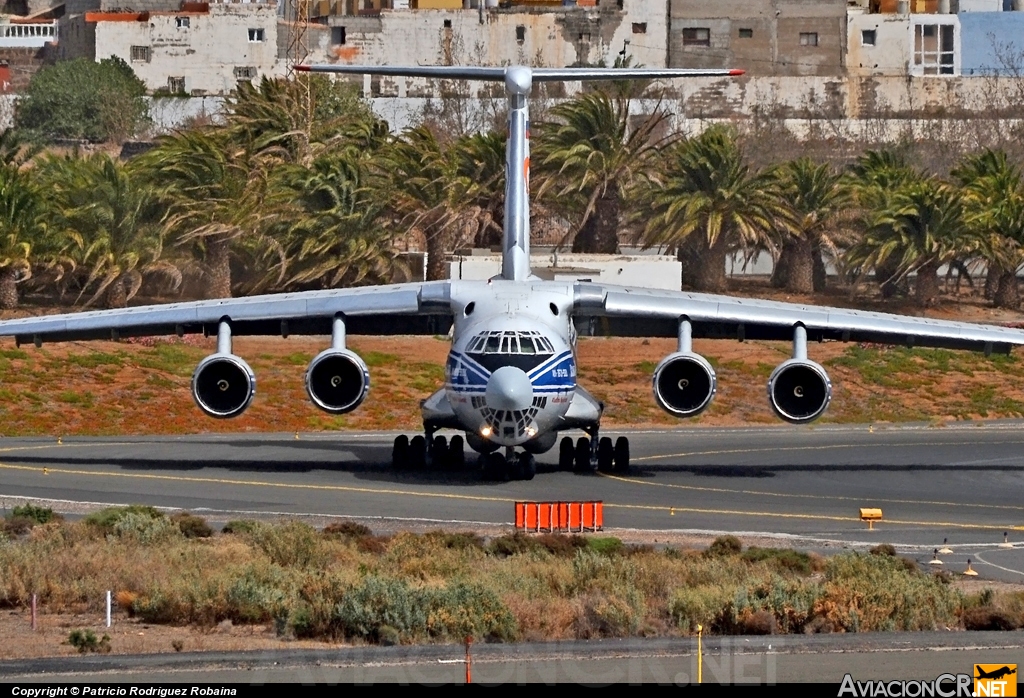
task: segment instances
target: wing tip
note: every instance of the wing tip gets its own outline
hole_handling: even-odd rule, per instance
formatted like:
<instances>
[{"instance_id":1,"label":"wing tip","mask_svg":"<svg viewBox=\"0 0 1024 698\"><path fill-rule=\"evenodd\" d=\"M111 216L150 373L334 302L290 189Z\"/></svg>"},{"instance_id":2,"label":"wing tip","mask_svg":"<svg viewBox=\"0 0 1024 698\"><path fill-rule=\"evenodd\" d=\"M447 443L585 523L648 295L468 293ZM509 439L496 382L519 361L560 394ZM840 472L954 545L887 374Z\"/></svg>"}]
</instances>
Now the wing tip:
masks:
<instances>
[{"instance_id":1,"label":"wing tip","mask_svg":"<svg viewBox=\"0 0 1024 698\"><path fill-rule=\"evenodd\" d=\"M301 64L293 66L293 70L299 72L311 72L311 65Z\"/></svg>"},{"instance_id":2,"label":"wing tip","mask_svg":"<svg viewBox=\"0 0 1024 698\"><path fill-rule=\"evenodd\" d=\"M744 75L746 71L742 69L730 69L728 75L731 76L739 76Z\"/></svg>"}]
</instances>

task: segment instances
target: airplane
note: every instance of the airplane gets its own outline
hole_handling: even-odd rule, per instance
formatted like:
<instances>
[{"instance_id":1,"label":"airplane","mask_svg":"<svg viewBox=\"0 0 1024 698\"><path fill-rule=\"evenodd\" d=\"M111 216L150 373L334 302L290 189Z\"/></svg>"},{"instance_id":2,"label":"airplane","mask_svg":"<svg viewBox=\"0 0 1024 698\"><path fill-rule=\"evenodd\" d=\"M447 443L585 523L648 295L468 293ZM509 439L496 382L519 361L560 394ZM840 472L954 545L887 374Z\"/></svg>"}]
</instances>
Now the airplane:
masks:
<instances>
[{"instance_id":1,"label":"airplane","mask_svg":"<svg viewBox=\"0 0 1024 698\"><path fill-rule=\"evenodd\" d=\"M1001 679L1006 676L1012 675L1016 673L1016 668L1011 669L1010 666L1004 666L990 672L986 672L978 667L977 671L978 673L975 678L980 679Z\"/></svg>"},{"instance_id":2,"label":"airplane","mask_svg":"<svg viewBox=\"0 0 1024 698\"><path fill-rule=\"evenodd\" d=\"M477 463L489 478L533 479L537 456L559 445L558 468L583 472L628 470L630 460L629 439L600 436L603 403L577 382L577 336L675 337L678 347L658 364L652 375L653 398L667 412L681 419L698 415L710 405L717 389L717 375L708 360L693 351L693 337L792 341L792 357L773 370L766 387L770 406L783 421L804 425L823 415L832 398L832 384L824 367L808 358L808 341L868 342L1009 353L1012 346L1024 344L1024 331L994 326L706 294L613 286L605 283L540 280L530 272L529 96L535 82L730 77L744 71L671 69L301 65L295 69L310 72L492 81L503 83L509 110L506 152L506 192L501 273L486 281L449 280L301 292L74 313L0 322L0 336L13 336L18 344L194 333L216 336L216 351L198 364L190 385L198 409L215 418L237 417L253 402L257 381L249 365L232 351L233 335L331 335L330 345L311 360L303 379L312 404L331 414L345 414L359 407L371 386L367 364L345 344L348 333L452 335L444 386L421 403L423 434L394 439L391 464L396 468L464 467L466 446L480 454ZM461 432L449 441L437 433L445 428ZM580 429L587 435L574 440L563 432Z\"/></svg>"}]
</instances>

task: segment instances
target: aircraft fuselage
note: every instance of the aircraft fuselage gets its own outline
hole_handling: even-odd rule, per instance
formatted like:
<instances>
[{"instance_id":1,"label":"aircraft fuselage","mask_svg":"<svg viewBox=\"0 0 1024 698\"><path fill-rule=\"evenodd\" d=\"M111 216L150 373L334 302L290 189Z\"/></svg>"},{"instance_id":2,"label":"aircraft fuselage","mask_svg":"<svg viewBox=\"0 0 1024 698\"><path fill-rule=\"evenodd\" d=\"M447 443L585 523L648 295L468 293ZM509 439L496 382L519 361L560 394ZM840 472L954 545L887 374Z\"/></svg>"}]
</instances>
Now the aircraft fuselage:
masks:
<instances>
[{"instance_id":1,"label":"aircraft fuselage","mask_svg":"<svg viewBox=\"0 0 1024 698\"><path fill-rule=\"evenodd\" d=\"M456 281L452 283L452 305L455 312L452 347L445 368L445 391L451 408L466 431L496 446L519 446L535 441L549 447L569 408L576 390L575 338L569 315L573 300L573 285L495 279L490 281Z\"/></svg>"}]
</instances>

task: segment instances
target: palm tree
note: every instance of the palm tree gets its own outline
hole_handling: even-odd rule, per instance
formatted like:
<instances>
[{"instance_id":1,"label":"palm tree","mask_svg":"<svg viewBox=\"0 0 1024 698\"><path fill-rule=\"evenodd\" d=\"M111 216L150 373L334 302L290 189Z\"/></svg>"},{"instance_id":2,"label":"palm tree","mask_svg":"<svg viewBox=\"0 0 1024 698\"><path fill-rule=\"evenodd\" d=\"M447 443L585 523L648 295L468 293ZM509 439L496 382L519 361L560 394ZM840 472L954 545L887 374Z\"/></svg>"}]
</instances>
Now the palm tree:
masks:
<instances>
[{"instance_id":1,"label":"palm tree","mask_svg":"<svg viewBox=\"0 0 1024 698\"><path fill-rule=\"evenodd\" d=\"M380 123L350 84L319 75L305 75L295 80L263 78L257 87L244 80L228 101L226 129L236 144L244 144L253 152L287 162L308 165L325 150L335 150L366 135L380 131Z\"/></svg>"},{"instance_id":2,"label":"palm tree","mask_svg":"<svg viewBox=\"0 0 1024 698\"><path fill-rule=\"evenodd\" d=\"M163 248L159 220L158 201L152 190L127 168L106 154L96 154L86 158L48 158L39 165L40 175L46 180L53 198L52 225L70 242L65 251L79 269L87 272L78 299L91 289L92 295L85 303L90 305L102 296L110 308L123 308L141 287L144 273L161 272L179 278L176 267L161 259Z\"/></svg>"},{"instance_id":3,"label":"palm tree","mask_svg":"<svg viewBox=\"0 0 1024 698\"><path fill-rule=\"evenodd\" d=\"M861 270L877 267L891 261L897 270L897 276L903 277L916 272L915 299L920 306L932 305L939 294L938 267L977 250L977 240L965 234L963 199L953 187L934 178L922 177L904 184L888 196L884 206L870 212L870 225L863 239L849 250L846 262Z\"/></svg>"},{"instance_id":4,"label":"palm tree","mask_svg":"<svg viewBox=\"0 0 1024 698\"><path fill-rule=\"evenodd\" d=\"M34 249L38 248L45 231L44 218L44 202L41 194L25 174L13 165L1 165L0 170L0 309L15 309L18 305L18 294L17 283L28 278L31 274Z\"/></svg>"},{"instance_id":5,"label":"palm tree","mask_svg":"<svg viewBox=\"0 0 1024 698\"><path fill-rule=\"evenodd\" d=\"M445 147L427 126L420 126L409 130L382 150L378 165L382 176L386 177L389 188L390 205L395 215L395 224L405 230L420 230L425 237L427 253L427 280L447 278L446 255L451 246L452 230L467 199L468 184L459 174L459 156L456 148Z\"/></svg>"},{"instance_id":6,"label":"palm tree","mask_svg":"<svg viewBox=\"0 0 1024 698\"><path fill-rule=\"evenodd\" d=\"M776 171L782 194L789 203L795 215L795 235L783 232L781 252L772 277L772 285L799 293L825 290L825 266L822 253L828 254L835 261L839 256L839 248L852 242L851 235L835 228L836 220L848 210L852 200L852 194L840 173L835 173L827 163L817 164L807 157L786 163Z\"/></svg>"},{"instance_id":7,"label":"palm tree","mask_svg":"<svg viewBox=\"0 0 1024 698\"><path fill-rule=\"evenodd\" d=\"M967 158L950 173L964 186L967 225L982 242L988 269L986 284L986 295L992 298L996 307L1017 308L1020 303L1017 271L1024 260L1024 184L1020 168L1010 163L1004 151L987 151Z\"/></svg>"},{"instance_id":8,"label":"palm tree","mask_svg":"<svg viewBox=\"0 0 1024 698\"><path fill-rule=\"evenodd\" d=\"M725 261L729 251L739 248L750 250L758 246L773 247L772 231L794 229L793 215L780 192L777 179L767 173L751 173L744 162L733 132L725 127L713 126L697 137L675 144L666 153L662 172L649 183L640 199L643 215L647 220L641 239L646 247L663 246L676 249L683 266L683 282L703 291L722 291L726 289Z\"/></svg>"},{"instance_id":9,"label":"palm tree","mask_svg":"<svg viewBox=\"0 0 1024 698\"><path fill-rule=\"evenodd\" d=\"M198 269L209 281L204 292L207 298L224 298L232 295L231 255L233 246L247 239L268 242L262 235L262 227L269 214L266 205L268 169L245 145L237 145L226 130L206 129L178 133L162 138L156 147L138 159L138 166L148 173L166 210L164 226L177 245L188 246L201 261Z\"/></svg>"},{"instance_id":10,"label":"palm tree","mask_svg":"<svg viewBox=\"0 0 1024 698\"><path fill-rule=\"evenodd\" d=\"M463 212L460 218L471 230L475 247L488 247L494 244L500 244L503 227L505 190L505 134L493 132L464 136L456 141L455 146L457 161L456 177L461 181L460 188L464 193Z\"/></svg>"},{"instance_id":11,"label":"palm tree","mask_svg":"<svg viewBox=\"0 0 1024 698\"><path fill-rule=\"evenodd\" d=\"M921 176L906 161L903 155L891 149L865 151L850 169L848 175L849 184L861 211L860 227L862 232L871 226L870 213L887 207L890 198L900 187L909 182L914 181ZM875 277L880 286L882 297L888 298L901 291L905 278L900 271L897 257L888 257L874 265Z\"/></svg>"},{"instance_id":12,"label":"palm tree","mask_svg":"<svg viewBox=\"0 0 1024 698\"><path fill-rule=\"evenodd\" d=\"M543 125L537 138L535 160L541 181L537 198L550 200L574 220L572 252L617 253L623 193L649 169L659 148L667 144L655 135L668 114L659 108L638 126L630 126L630 102L628 98L613 99L601 90L584 94L551 110L551 114L559 122Z\"/></svg>"},{"instance_id":13,"label":"palm tree","mask_svg":"<svg viewBox=\"0 0 1024 698\"><path fill-rule=\"evenodd\" d=\"M324 288L391 281L397 266L391 230L384 226L384 205L363 182L367 175L359 165L344 157L322 157L308 169L296 166L281 173L281 185L274 187L275 195L271 205L279 214L273 226L284 229L283 240L290 267L283 284Z\"/></svg>"}]
</instances>

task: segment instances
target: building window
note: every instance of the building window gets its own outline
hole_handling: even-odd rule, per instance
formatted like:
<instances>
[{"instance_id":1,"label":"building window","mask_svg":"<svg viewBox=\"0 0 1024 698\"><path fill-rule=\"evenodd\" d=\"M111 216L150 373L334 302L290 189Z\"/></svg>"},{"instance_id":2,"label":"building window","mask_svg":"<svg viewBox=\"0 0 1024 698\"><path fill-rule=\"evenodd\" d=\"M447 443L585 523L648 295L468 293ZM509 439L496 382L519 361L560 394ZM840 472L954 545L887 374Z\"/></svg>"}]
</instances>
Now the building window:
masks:
<instances>
[{"instance_id":1,"label":"building window","mask_svg":"<svg viewBox=\"0 0 1024 698\"><path fill-rule=\"evenodd\" d=\"M337 26L332 28L332 43L336 45L342 45L346 44L346 26Z\"/></svg>"},{"instance_id":2,"label":"building window","mask_svg":"<svg viewBox=\"0 0 1024 698\"><path fill-rule=\"evenodd\" d=\"M805 46L814 47L818 46L818 33L814 32L802 32L799 35L800 46Z\"/></svg>"},{"instance_id":3,"label":"building window","mask_svg":"<svg viewBox=\"0 0 1024 698\"><path fill-rule=\"evenodd\" d=\"M640 23L635 21L632 25L632 34L647 34L647 23L645 22Z\"/></svg>"},{"instance_id":4,"label":"building window","mask_svg":"<svg viewBox=\"0 0 1024 698\"><path fill-rule=\"evenodd\" d=\"M185 93L185 80L184 75L180 77L168 77L168 91L173 94L181 94Z\"/></svg>"},{"instance_id":5,"label":"building window","mask_svg":"<svg viewBox=\"0 0 1024 698\"><path fill-rule=\"evenodd\" d=\"M523 25L518 25L515 30L517 43L521 45L525 42L526 31L526 27Z\"/></svg>"},{"instance_id":6,"label":"building window","mask_svg":"<svg viewBox=\"0 0 1024 698\"><path fill-rule=\"evenodd\" d=\"M875 46L876 42L876 30L863 30L862 33L862 42L861 42L863 46Z\"/></svg>"},{"instance_id":7,"label":"building window","mask_svg":"<svg viewBox=\"0 0 1024 698\"><path fill-rule=\"evenodd\" d=\"M236 66L233 70L234 77L239 80L248 80L255 79L257 76L256 68L251 66Z\"/></svg>"},{"instance_id":8,"label":"building window","mask_svg":"<svg viewBox=\"0 0 1024 698\"><path fill-rule=\"evenodd\" d=\"M261 42L265 41L265 30L262 28L249 28L248 31L248 38L249 42Z\"/></svg>"},{"instance_id":9,"label":"building window","mask_svg":"<svg viewBox=\"0 0 1024 698\"><path fill-rule=\"evenodd\" d=\"M443 22L443 28L449 29L452 28L452 20L446 18Z\"/></svg>"},{"instance_id":10,"label":"building window","mask_svg":"<svg viewBox=\"0 0 1024 698\"><path fill-rule=\"evenodd\" d=\"M148 46L131 46L130 53L131 62L151 62L151 48Z\"/></svg>"},{"instance_id":11,"label":"building window","mask_svg":"<svg viewBox=\"0 0 1024 698\"><path fill-rule=\"evenodd\" d=\"M175 23L177 28L186 28L186 29L190 27L190 17L175 17Z\"/></svg>"},{"instance_id":12,"label":"building window","mask_svg":"<svg viewBox=\"0 0 1024 698\"><path fill-rule=\"evenodd\" d=\"M683 46L710 46L710 28L685 28L682 30Z\"/></svg>"},{"instance_id":13,"label":"building window","mask_svg":"<svg viewBox=\"0 0 1024 698\"><path fill-rule=\"evenodd\" d=\"M913 73L920 75L956 75L955 54L955 28L953 24L942 24L930 23L914 25L914 41L913 52L914 58Z\"/></svg>"},{"instance_id":14,"label":"building window","mask_svg":"<svg viewBox=\"0 0 1024 698\"><path fill-rule=\"evenodd\" d=\"M579 42L590 42L591 38L591 34L588 32L581 32L578 36Z\"/></svg>"},{"instance_id":15,"label":"building window","mask_svg":"<svg viewBox=\"0 0 1024 698\"><path fill-rule=\"evenodd\" d=\"M753 30L750 28L740 28L738 32L738 36L742 39L746 39L753 38Z\"/></svg>"}]
</instances>

